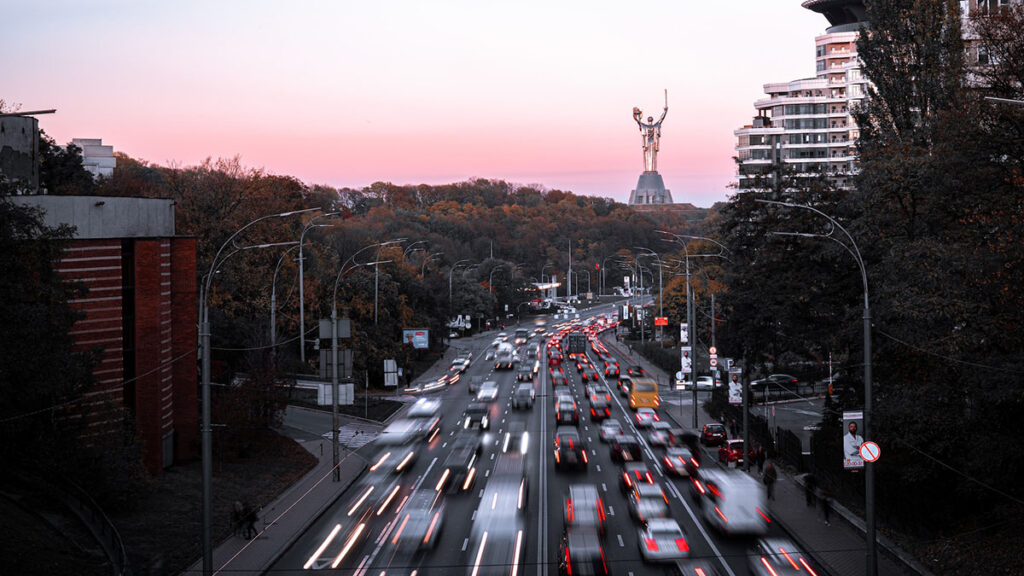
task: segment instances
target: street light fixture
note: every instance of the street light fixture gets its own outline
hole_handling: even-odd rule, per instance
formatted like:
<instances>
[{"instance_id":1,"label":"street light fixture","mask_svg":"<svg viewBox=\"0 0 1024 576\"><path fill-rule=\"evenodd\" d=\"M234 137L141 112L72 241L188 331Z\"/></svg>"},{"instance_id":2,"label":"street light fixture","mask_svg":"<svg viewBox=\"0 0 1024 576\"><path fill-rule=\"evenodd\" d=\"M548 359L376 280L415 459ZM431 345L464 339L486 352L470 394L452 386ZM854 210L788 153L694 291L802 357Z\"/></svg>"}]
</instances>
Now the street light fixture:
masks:
<instances>
[{"instance_id":1,"label":"street light fixture","mask_svg":"<svg viewBox=\"0 0 1024 576\"><path fill-rule=\"evenodd\" d=\"M287 254L299 246L297 245L289 248L281 255L275 267L272 283L271 305L270 316L270 338L272 351L276 356L276 284L279 270Z\"/></svg>"},{"instance_id":2,"label":"street light fixture","mask_svg":"<svg viewBox=\"0 0 1024 576\"><path fill-rule=\"evenodd\" d=\"M755 199L756 202L811 211L828 220L834 228L826 235L799 233L790 233L799 236L828 238L842 245L854 258L861 273L863 292L863 330L864 382L863 441L868 442L871 436L872 387L871 370L871 319L869 299L869 289L864 260L852 235L837 220L817 209L810 206L793 203ZM877 558L875 524L874 463L865 460L865 515L867 550L867 576L874 576L877 572ZM848 241L848 245L830 234L839 228ZM787 233L775 233L784 235Z\"/></svg>"},{"instance_id":3,"label":"street light fixture","mask_svg":"<svg viewBox=\"0 0 1024 576\"><path fill-rule=\"evenodd\" d=\"M398 239L392 240L385 242L379 243L377 253L374 264L375 272L374 310L374 324L377 325L378 321L378 296L379 274L379 264L389 262L391 261L380 261L380 253L384 246L388 245L399 244L405 241L405 237Z\"/></svg>"},{"instance_id":4,"label":"street light fixture","mask_svg":"<svg viewBox=\"0 0 1024 576\"><path fill-rule=\"evenodd\" d=\"M300 328L299 332L300 356L301 363L305 366L306 356L305 351L306 337L304 318L304 256L303 252L304 238L307 232L313 228L322 227L329 227L333 225L321 224L314 224L314 220L340 214L337 212L331 212L316 216L305 226L300 236L299 247L299 268Z\"/></svg>"},{"instance_id":5,"label":"street light fixture","mask_svg":"<svg viewBox=\"0 0 1024 576\"><path fill-rule=\"evenodd\" d=\"M421 271L420 278L424 277L425 273L425 267L427 262L431 261L437 257L444 254L442 251L432 253L428 255L430 256L425 256L421 265Z\"/></svg>"},{"instance_id":6,"label":"street light fixture","mask_svg":"<svg viewBox=\"0 0 1024 576\"><path fill-rule=\"evenodd\" d=\"M457 267L463 263L471 262L471 259L463 259L454 263L451 267L449 271L449 312L451 313L453 301L452 303L453 294L452 292L453 280L453 273Z\"/></svg>"},{"instance_id":7,"label":"street light fixture","mask_svg":"<svg viewBox=\"0 0 1024 576\"><path fill-rule=\"evenodd\" d=\"M212 548L211 544L212 522L212 437L210 395L210 333L208 295L215 272L224 261L220 258L225 248L230 244L244 231L256 223L273 218L282 218L307 212L322 211L321 207L278 213L257 218L236 231L221 245L211 262L210 269L206 276L201 290L200 333L202 352L202 428L201 433L202 455L203 561L204 576L212 575ZM277 246L282 244L269 244L252 247L264 247ZM243 248L235 246L236 250L228 256Z\"/></svg>"}]
</instances>

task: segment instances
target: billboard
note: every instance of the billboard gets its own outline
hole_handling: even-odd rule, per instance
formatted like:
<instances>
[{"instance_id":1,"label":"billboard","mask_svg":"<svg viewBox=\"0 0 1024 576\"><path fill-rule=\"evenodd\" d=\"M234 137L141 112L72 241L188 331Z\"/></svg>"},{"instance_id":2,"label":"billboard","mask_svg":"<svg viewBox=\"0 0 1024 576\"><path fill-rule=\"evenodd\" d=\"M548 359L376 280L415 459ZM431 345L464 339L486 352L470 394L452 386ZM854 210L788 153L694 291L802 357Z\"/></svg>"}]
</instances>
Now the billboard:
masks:
<instances>
[{"instance_id":1,"label":"billboard","mask_svg":"<svg viewBox=\"0 0 1024 576\"><path fill-rule=\"evenodd\" d=\"M728 398L730 404L735 405L742 404L742 386L741 377L742 371L740 367L729 367Z\"/></svg>"},{"instance_id":2,"label":"billboard","mask_svg":"<svg viewBox=\"0 0 1024 576\"><path fill-rule=\"evenodd\" d=\"M849 411L843 413L843 461L844 469L851 469L855 470L864 468L864 461L860 454L860 447L863 442L863 438L861 434L863 422L863 411Z\"/></svg>"},{"instance_id":3,"label":"billboard","mask_svg":"<svg viewBox=\"0 0 1024 576\"><path fill-rule=\"evenodd\" d=\"M429 345L429 330L425 329L414 329L412 330L403 330L403 335L402 339L403 343L412 345L413 349L428 349Z\"/></svg>"}]
</instances>

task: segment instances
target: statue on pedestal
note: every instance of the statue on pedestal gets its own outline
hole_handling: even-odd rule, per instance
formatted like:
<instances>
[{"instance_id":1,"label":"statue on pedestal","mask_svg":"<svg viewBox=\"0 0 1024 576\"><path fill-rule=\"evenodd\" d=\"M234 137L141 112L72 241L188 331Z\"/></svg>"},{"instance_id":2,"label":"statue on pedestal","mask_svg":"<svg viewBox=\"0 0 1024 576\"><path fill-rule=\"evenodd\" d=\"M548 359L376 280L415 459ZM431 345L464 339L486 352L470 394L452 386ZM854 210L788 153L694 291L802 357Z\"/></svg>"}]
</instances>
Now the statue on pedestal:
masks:
<instances>
[{"instance_id":1,"label":"statue on pedestal","mask_svg":"<svg viewBox=\"0 0 1024 576\"><path fill-rule=\"evenodd\" d=\"M657 153L659 149L659 145L661 133L660 128L668 110L667 101L667 88L665 91L665 106L662 114L658 120L654 122L653 116L647 116L647 122L642 122L642 110L638 107L633 107L633 118L637 123L641 132L642 138L642 145L644 152L644 168L645 172L657 172Z\"/></svg>"}]
</instances>

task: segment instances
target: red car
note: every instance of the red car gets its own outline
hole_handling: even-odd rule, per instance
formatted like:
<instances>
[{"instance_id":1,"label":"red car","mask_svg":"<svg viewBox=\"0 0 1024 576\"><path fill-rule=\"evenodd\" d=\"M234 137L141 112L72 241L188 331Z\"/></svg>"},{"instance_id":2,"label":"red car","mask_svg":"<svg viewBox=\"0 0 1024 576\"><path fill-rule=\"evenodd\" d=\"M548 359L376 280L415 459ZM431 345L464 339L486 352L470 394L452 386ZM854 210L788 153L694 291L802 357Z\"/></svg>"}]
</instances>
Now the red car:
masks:
<instances>
[{"instance_id":1,"label":"red car","mask_svg":"<svg viewBox=\"0 0 1024 576\"><path fill-rule=\"evenodd\" d=\"M719 448L718 455L719 461L725 463L735 462L739 464L743 463L744 447L743 439L732 439L727 441Z\"/></svg>"}]
</instances>

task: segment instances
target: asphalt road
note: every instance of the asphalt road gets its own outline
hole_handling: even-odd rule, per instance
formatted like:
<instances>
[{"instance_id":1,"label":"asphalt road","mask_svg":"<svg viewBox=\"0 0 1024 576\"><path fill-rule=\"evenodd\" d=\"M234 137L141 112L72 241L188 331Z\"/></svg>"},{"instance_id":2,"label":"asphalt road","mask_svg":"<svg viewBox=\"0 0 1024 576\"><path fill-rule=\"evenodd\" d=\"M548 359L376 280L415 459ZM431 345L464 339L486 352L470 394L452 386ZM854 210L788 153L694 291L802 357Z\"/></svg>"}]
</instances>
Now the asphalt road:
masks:
<instances>
[{"instance_id":1,"label":"asphalt road","mask_svg":"<svg viewBox=\"0 0 1024 576\"><path fill-rule=\"evenodd\" d=\"M573 365L564 364L570 389L580 411L579 433L588 450L589 462L587 472L556 472L553 455L554 403L544 354L541 358L541 368L535 382L537 397L531 410L512 410L511 396L516 384L514 370L495 372L493 363L483 359L493 335L460 342L474 350L473 362L459 383L431 395L442 399L440 434L420 446L415 462L401 475L369 473L362 483L354 484L281 558L268 574L299 574L311 569L331 569L338 574L473 574L479 545L479 529L474 536L473 524L488 504L482 500L506 433L515 421L528 431L526 503L518 517L509 520L509 534L523 533L515 574L543 576L558 574L566 497L571 484L584 483L596 486L607 510L607 532L601 542L610 574L637 575L660 573L664 566L645 564L641 558L637 523L628 513L627 500L620 489L621 468L611 460L609 447L598 438L599 424L591 423L583 386ZM492 429L481 433L485 445L476 465L477 477L472 489L444 495L445 511L435 549L413 554L399 551L395 543L403 517L399 510L415 488L434 489L444 473L444 461L463 422L463 413L471 399L467 384L475 378L499 383L498 399L491 405ZM672 514L685 533L691 557L710 559L723 576L746 575L751 538L726 537L707 527L688 481L664 475L661 468L662 449L649 446L645 434L636 432L627 402L611 382L612 416L642 441L644 459L667 496ZM681 403L667 403L662 406L683 422L691 422L693 406L688 393ZM356 451L372 462L378 452L373 442ZM583 318L615 309L607 304L579 314ZM705 453L704 465L714 465L717 454ZM512 567L507 564L499 573L512 574ZM770 534L783 535L773 522Z\"/></svg>"}]
</instances>

